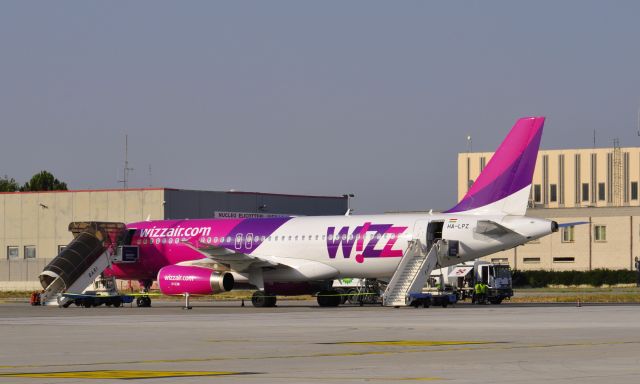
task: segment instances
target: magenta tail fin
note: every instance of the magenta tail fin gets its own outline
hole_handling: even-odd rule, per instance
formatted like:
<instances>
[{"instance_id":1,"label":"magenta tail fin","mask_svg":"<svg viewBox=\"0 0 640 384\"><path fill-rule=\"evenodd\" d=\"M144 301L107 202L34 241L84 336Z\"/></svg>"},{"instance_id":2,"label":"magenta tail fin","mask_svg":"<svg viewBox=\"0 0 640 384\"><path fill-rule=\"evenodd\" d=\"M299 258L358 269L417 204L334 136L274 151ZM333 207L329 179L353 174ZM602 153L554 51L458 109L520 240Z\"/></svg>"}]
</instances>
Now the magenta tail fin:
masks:
<instances>
[{"instance_id":1,"label":"magenta tail fin","mask_svg":"<svg viewBox=\"0 0 640 384\"><path fill-rule=\"evenodd\" d=\"M544 117L528 117L519 119L464 197L456 206L447 211L447 213L464 212L471 213L525 215L536 161L545 119Z\"/></svg>"}]
</instances>

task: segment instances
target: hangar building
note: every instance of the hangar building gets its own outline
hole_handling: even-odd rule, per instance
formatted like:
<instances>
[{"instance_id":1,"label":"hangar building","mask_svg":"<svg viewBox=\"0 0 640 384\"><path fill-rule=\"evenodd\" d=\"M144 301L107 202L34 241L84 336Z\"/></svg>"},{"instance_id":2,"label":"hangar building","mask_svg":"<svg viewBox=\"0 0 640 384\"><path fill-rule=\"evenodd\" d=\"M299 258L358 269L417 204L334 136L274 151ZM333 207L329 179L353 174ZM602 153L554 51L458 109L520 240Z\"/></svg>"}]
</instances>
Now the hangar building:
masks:
<instances>
[{"instance_id":1,"label":"hangar building","mask_svg":"<svg viewBox=\"0 0 640 384\"><path fill-rule=\"evenodd\" d=\"M523 270L588 270L600 268L613 269L635 269L635 257L640 257L640 202L638 188L640 180L640 147L620 147L615 145L610 148L541 150L538 154L527 215L552 219L560 223L575 222L587 222L587 224L565 227L559 232L517 248L489 256L487 260L497 262L508 262L512 268ZM458 153L458 198L462 198L492 156L491 152Z\"/></svg>"},{"instance_id":2,"label":"hangar building","mask_svg":"<svg viewBox=\"0 0 640 384\"><path fill-rule=\"evenodd\" d=\"M88 190L0 193L0 252L5 253L0 259L0 290L14 290L39 289L40 285L37 276L43 269L73 237L68 230L69 223L76 221L106 221L126 223L145 220L226 217L265 217L287 215L343 215L349 207L348 196L310 196L230 191L207 191L161 188L143 189Z\"/></svg>"}]
</instances>

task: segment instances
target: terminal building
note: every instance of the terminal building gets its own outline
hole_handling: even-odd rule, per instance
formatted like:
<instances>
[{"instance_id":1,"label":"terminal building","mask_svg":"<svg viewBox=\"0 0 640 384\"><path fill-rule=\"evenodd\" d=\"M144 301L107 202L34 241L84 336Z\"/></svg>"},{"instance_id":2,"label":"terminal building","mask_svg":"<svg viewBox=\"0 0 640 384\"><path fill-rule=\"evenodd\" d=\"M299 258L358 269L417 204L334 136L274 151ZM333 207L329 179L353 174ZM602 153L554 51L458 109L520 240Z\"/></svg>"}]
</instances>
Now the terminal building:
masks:
<instances>
[{"instance_id":1,"label":"terminal building","mask_svg":"<svg viewBox=\"0 0 640 384\"><path fill-rule=\"evenodd\" d=\"M147 189L55 191L0 193L0 251L5 254L0 259L0 290L28 290L41 288L37 275L74 237L68 229L71 222L100 221L127 223L148 220L175 219L265 217L299 215L344 215L349 207L349 196L311 196L229 191L230 192L189 190L162 188Z\"/></svg>"},{"instance_id":2,"label":"terminal building","mask_svg":"<svg viewBox=\"0 0 640 384\"><path fill-rule=\"evenodd\" d=\"M611 148L540 150L537 158L527 215L552 219L560 223L583 222L588 224L565 227L559 232L517 248L489 256L486 260L496 262L509 263L512 268L522 270L576 270L609 269L635 269L635 257L640 256L640 204L638 186L640 179L640 147L622 148L616 145ZM458 154L458 198L462 198L493 155L490 151Z\"/></svg>"}]
</instances>

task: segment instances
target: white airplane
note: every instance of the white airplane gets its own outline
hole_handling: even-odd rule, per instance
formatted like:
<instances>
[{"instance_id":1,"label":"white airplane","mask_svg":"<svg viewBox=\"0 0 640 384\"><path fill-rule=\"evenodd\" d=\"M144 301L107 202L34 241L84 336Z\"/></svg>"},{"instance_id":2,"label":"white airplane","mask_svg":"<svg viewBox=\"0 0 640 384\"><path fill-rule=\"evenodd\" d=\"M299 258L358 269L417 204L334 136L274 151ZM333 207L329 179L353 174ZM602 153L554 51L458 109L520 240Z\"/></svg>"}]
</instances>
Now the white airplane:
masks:
<instances>
[{"instance_id":1,"label":"white airplane","mask_svg":"<svg viewBox=\"0 0 640 384\"><path fill-rule=\"evenodd\" d=\"M246 219L204 219L147 221L127 224L126 243L139 247L139 257L135 263L114 263L106 273L117 278L140 280L147 288L155 279L164 294L211 294L229 290L241 284L248 284L257 288L253 302L257 306L274 306L276 295L305 294L323 292L317 299L321 306L337 305L338 301L329 298L332 280L343 278L375 278L389 281L394 275L410 245L419 240L426 254L441 238L447 243L447 252L438 257L439 267L457 264L521 245L557 231L559 225L553 221L525 216L537 154L543 129L544 117L529 117L519 119L463 199L454 207L442 213L394 214Z\"/></svg>"}]
</instances>

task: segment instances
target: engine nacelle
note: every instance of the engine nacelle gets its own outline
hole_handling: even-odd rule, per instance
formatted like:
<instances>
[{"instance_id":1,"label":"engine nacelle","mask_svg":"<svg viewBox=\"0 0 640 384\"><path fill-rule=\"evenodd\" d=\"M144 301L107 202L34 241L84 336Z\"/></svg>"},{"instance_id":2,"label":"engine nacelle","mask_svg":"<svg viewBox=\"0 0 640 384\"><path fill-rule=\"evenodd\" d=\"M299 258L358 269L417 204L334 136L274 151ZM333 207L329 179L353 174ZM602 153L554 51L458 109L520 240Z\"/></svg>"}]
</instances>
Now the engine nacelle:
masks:
<instances>
[{"instance_id":1,"label":"engine nacelle","mask_svg":"<svg viewBox=\"0 0 640 384\"><path fill-rule=\"evenodd\" d=\"M232 274L224 271L218 271L203 267L171 265L161 268L158 274L157 279L160 290L163 294L172 295L190 293L188 294L201 295L213 294L232 290L234 283L234 279Z\"/></svg>"}]
</instances>

